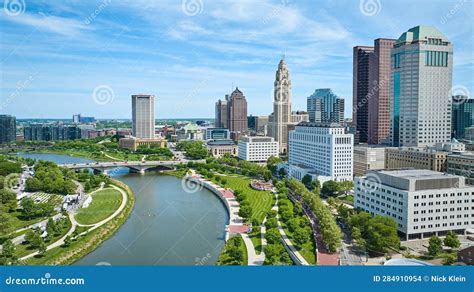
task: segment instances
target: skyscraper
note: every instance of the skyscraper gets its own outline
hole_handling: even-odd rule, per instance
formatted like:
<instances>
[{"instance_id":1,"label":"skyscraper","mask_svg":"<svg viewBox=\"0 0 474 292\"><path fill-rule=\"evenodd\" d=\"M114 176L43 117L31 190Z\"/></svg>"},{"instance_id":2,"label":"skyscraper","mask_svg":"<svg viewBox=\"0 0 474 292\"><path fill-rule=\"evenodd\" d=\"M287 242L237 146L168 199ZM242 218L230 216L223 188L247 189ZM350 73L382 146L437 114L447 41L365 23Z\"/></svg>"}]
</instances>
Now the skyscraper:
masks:
<instances>
[{"instance_id":1,"label":"skyscraper","mask_svg":"<svg viewBox=\"0 0 474 292\"><path fill-rule=\"evenodd\" d=\"M367 143L368 139L368 101L367 96L369 92L370 85L369 80L369 68L370 56L374 53L374 48L369 46L357 46L353 48L353 123L356 128L360 143Z\"/></svg>"},{"instance_id":2,"label":"skyscraper","mask_svg":"<svg viewBox=\"0 0 474 292\"><path fill-rule=\"evenodd\" d=\"M410 146L419 147L432 146L439 142L449 142L451 134L451 116L452 98L451 94L452 82L453 49L449 40L438 30L434 27L426 26L417 26L402 34L391 51L392 74L391 79L391 140L394 146Z\"/></svg>"},{"instance_id":3,"label":"skyscraper","mask_svg":"<svg viewBox=\"0 0 474 292\"><path fill-rule=\"evenodd\" d=\"M391 49L394 45L396 40L391 39L379 38L374 41L374 52L370 55L369 64L369 83L370 87L367 95L368 105L368 144L389 144L390 128L390 85L391 63Z\"/></svg>"},{"instance_id":4,"label":"skyscraper","mask_svg":"<svg viewBox=\"0 0 474 292\"><path fill-rule=\"evenodd\" d=\"M134 137L141 139L153 139L155 136L155 124L154 105L155 95L132 95L132 133Z\"/></svg>"},{"instance_id":5,"label":"skyscraper","mask_svg":"<svg viewBox=\"0 0 474 292\"><path fill-rule=\"evenodd\" d=\"M279 142L279 149L282 153L286 153L288 148L288 124L291 123L291 83L290 75L285 61L282 59L279 63L274 84L274 91L273 114L272 128L271 133L275 140Z\"/></svg>"},{"instance_id":6,"label":"skyscraper","mask_svg":"<svg viewBox=\"0 0 474 292\"><path fill-rule=\"evenodd\" d=\"M340 98L332 92L332 90L328 88L322 89L316 89L312 95L307 98L307 111L309 115L309 121L319 123L338 123L342 125L344 121L344 99Z\"/></svg>"},{"instance_id":7,"label":"skyscraper","mask_svg":"<svg viewBox=\"0 0 474 292\"><path fill-rule=\"evenodd\" d=\"M247 112L247 102L245 97L241 91L237 87L232 93L229 98L227 106L227 124L229 131L230 129L232 139L238 140L242 134L246 133L248 129Z\"/></svg>"},{"instance_id":8,"label":"skyscraper","mask_svg":"<svg viewBox=\"0 0 474 292\"><path fill-rule=\"evenodd\" d=\"M225 100L218 100L215 105L215 127L220 128L228 128L227 121L227 113L228 109L227 108L229 95L226 95Z\"/></svg>"},{"instance_id":9,"label":"skyscraper","mask_svg":"<svg viewBox=\"0 0 474 292\"><path fill-rule=\"evenodd\" d=\"M464 138L465 128L469 127L474 125L474 99L470 99L466 96L457 95L459 96L453 96L452 111L452 137L457 139Z\"/></svg>"},{"instance_id":10,"label":"skyscraper","mask_svg":"<svg viewBox=\"0 0 474 292\"><path fill-rule=\"evenodd\" d=\"M0 115L0 144L7 143L11 142L16 140L16 118L12 116L8 115Z\"/></svg>"}]
</instances>

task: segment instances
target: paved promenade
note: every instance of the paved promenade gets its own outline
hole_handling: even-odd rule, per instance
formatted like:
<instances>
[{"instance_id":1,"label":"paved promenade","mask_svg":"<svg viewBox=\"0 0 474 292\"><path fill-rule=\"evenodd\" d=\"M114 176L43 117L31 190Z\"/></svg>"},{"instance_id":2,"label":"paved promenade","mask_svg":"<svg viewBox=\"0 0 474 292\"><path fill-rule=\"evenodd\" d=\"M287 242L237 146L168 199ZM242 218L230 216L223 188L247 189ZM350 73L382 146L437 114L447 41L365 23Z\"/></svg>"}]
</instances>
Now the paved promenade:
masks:
<instances>
[{"instance_id":1,"label":"paved promenade","mask_svg":"<svg viewBox=\"0 0 474 292\"><path fill-rule=\"evenodd\" d=\"M260 255L256 254L254 245L248 234L249 228L238 214L240 209L240 205L233 194L232 190L223 188L220 186L204 178L197 174L194 174L186 178L190 179L202 185L212 191L222 199L228 210L229 216L229 224L226 231L230 234L240 234L246 246L248 258L248 266L254 266L263 265L265 258L263 251Z\"/></svg>"}]
</instances>

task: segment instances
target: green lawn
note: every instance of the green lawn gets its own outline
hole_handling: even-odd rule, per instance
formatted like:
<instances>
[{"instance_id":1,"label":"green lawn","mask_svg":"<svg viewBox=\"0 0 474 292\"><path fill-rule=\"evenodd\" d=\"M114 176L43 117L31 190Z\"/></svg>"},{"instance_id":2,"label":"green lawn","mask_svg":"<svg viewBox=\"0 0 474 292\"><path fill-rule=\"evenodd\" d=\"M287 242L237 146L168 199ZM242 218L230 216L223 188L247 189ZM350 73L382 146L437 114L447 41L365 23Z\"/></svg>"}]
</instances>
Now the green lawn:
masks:
<instances>
[{"instance_id":1,"label":"green lawn","mask_svg":"<svg viewBox=\"0 0 474 292\"><path fill-rule=\"evenodd\" d=\"M257 254L261 254L262 250L261 230L261 229L260 225L256 227L253 227L253 229L249 236L254 246L255 250Z\"/></svg>"},{"instance_id":2,"label":"green lawn","mask_svg":"<svg viewBox=\"0 0 474 292\"><path fill-rule=\"evenodd\" d=\"M105 219L113 214L119 207L122 201L122 196L120 192L114 189L110 188L106 188L93 194L91 204L86 208L80 208L78 212L75 216L75 218L79 224L94 224L99 222Z\"/></svg>"},{"instance_id":3,"label":"green lawn","mask_svg":"<svg viewBox=\"0 0 474 292\"><path fill-rule=\"evenodd\" d=\"M40 217L32 219L29 220L22 217L22 213L18 210L11 213L10 214L12 218L11 226L12 225L14 230L16 230L35 224L47 218L45 217Z\"/></svg>"},{"instance_id":4,"label":"green lawn","mask_svg":"<svg viewBox=\"0 0 474 292\"><path fill-rule=\"evenodd\" d=\"M250 187L250 183L251 179L246 177L240 176L224 176L228 182L225 186L235 191L239 191L246 194L251 207L253 211L252 218L257 220L261 224L266 216L273 206L274 202L274 197L270 191L259 191L255 190Z\"/></svg>"}]
</instances>

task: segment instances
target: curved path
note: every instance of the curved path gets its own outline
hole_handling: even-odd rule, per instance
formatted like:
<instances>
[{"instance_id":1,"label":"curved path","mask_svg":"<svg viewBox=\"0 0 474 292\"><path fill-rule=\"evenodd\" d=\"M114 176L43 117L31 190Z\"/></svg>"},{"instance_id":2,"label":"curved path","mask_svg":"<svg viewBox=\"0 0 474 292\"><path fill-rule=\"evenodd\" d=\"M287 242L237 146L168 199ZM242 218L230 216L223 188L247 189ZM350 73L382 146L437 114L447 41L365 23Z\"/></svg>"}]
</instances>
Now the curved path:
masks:
<instances>
[{"instance_id":1,"label":"curved path","mask_svg":"<svg viewBox=\"0 0 474 292\"><path fill-rule=\"evenodd\" d=\"M192 175L186 176L185 179L200 183L202 185L217 195L224 201L229 214L229 224L226 229L227 233L233 233L240 234L247 248L248 262L248 266L254 266L263 265L265 259L265 255L263 252L259 255L256 254L255 248L248 234L248 226L244 224L243 219L238 215L240 208L240 204L236 199L232 190L223 188L211 181L205 179L199 175L195 174L194 170L192 170Z\"/></svg>"},{"instance_id":2,"label":"curved path","mask_svg":"<svg viewBox=\"0 0 474 292\"><path fill-rule=\"evenodd\" d=\"M88 225L79 224L75 219L73 214L69 212L69 218L71 222L71 227L69 231L61 238L47 247L46 250L49 250L63 245L67 237L72 235L77 226L91 227L91 228L78 235L81 235L94 230L98 228L111 220L119 214L125 207L127 203L128 198L126 192L122 189L112 184L111 187L119 191L122 195L122 202L118 209L109 217L99 222L94 224ZM37 251L20 258L20 260L26 260L40 253ZM101 188L89 194L90 195L102 189Z\"/></svg>"}]
</instances>

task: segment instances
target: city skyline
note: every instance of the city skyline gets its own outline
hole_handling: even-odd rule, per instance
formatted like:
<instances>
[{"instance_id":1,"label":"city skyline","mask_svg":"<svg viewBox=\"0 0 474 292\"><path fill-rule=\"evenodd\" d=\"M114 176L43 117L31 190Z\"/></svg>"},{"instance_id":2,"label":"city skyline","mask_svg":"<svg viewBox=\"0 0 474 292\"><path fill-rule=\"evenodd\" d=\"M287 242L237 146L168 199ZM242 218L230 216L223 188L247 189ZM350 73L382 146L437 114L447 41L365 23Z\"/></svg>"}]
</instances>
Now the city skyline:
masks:
<instances>
[{"instance_id":1,"label":"city skyline","mask_svg":"<svg viewBox=\"0 0 474 292\"><path fill-rule=\"evenodd\" d=\"M77 112L100 118L126 118L130 116L129 96L138 92L146 92L157 97L156 118L180 118L213 117L214 102L237 85L246 94L250 115L269 115L272 111L274 67L283 53L292 73L293 108L300 111L306 109L306 98L317 88L331 88L346 100L345 117L351 117L352 81L352 47L359 45L371 45L376 38L397 38L405 31L419 24L434 25L450 39L454 46L454 63L453 86L461 94L469 94L473 87L472 68L473 62L472 27L469 23L473 11L465 1L439 1L424 8L423 15L416 14L415 3L404 1L393 3L379 0L374 12L356 2L352 5L325 2L314 5L308 1L221 2L202 1L195 11L179 2L155 3L149 4L139 1L117 3L109 1L90 1L86 3L52 5L41 1L27 1L20 11L3 11L0 22L7 29L2 32L2 70L0 104L1 114L10 114L20 118L66 118ZM171 116L169 108L177 108Z\"/></svg>"}]
</instances>

